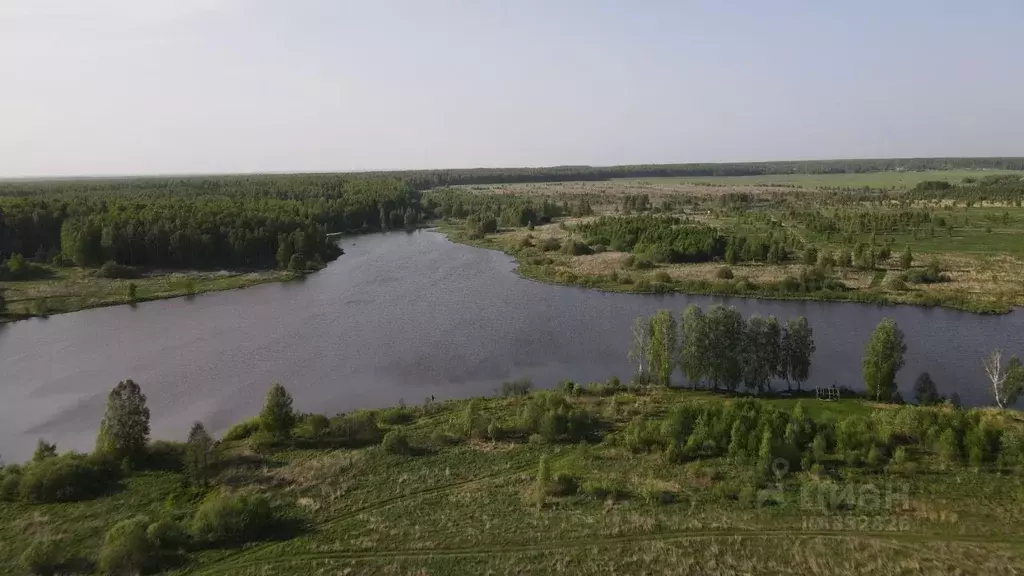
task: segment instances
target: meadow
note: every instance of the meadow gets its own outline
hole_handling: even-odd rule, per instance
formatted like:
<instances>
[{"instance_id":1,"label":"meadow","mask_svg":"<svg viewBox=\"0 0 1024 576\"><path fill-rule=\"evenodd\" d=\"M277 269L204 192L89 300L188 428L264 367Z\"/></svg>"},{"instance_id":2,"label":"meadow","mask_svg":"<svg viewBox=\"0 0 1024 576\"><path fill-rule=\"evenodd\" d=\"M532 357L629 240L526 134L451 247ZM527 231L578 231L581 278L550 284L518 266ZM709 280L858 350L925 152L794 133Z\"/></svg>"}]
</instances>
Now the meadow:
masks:
<instances>
[{"instance_id":1,"label":"meadow","mask_svg":"<svg viewBox=\"0 0 1024 576\"><path fill-rule=\"evenodd\" d=\"M714 178L686 177L460 186L426 194L427 202L437 202L447 223L443 227L452 239L507 252L518 259L520 273L532 279L618 291L647 292L680 292L761 297L939 305L983 313L1004 313L1024 304L1024 289L1017 280L1024 272L1024 210L1021 206L1024 189L1019 172L957 170L855 174L742 176ZM700 227L714 229L723 242L708 253L691 256L678 231ZM668 240L660 219L640 221L645 215L673 219L676 240ZM498 224L492 231L481 227L488 215ZM631 228L613 243L617 226Z\"/></svg>"},{"instance_id":2,"label":"meadow","mask_svg":"<svg viewBox=\"0 0 1024 576\"><path fill-rule=\"evenodd\" d=\"M966 179L995 175L1013 174L1017 171L1005 170L982 170L960 169L954 170L887 171L875 172L819 174L775 174L732 176L687 176L647 179L662 184L678 183L695 184L707 184L717 186L777 186L781 185L812 189L823 188L887 188L896 189L911 188L926 180L943 180L959 183ZM645 181L645 179L621 179L626 183Z\"/></svg>"},{"instance_id":3,"label":"meadow","mask_svg":"<svg viewBox=\"0 0 1024 576\"><path fill-rule=\"evenodd\" d=\"M286 270L205 272L199 271L151 272L134 279L115 279L98 277L94 270L70 267L53 267L41 278L32 280L0 282L0 288L5 300L5 314L0 316L0 323L31 317L39 317L110 305L134 304L151 300L195 295L201 293L242 288L264 283L291 280L298 276L295 272Z\"/></svg>"},{"instance_id":4,"label":"meadow","mask_svg":"<svg viewBox=\"0 0 1024 576\"><path fill-rule=\"evenodd\" d=\"M210 496L225 492L265 495L278 515L292 520L290 529L274 529L235 545L186 545L158 569L174 574L291 575L300 574L629 573L808 574L977 574L1010 573L1024 569L1024 525L1019 513L1024 491L1019 471L1024 462L1019 443L1024 423L1018 412L877 404L854 398L828 402L808 397L752 399L705 391L609 383L563 384L555 391L531 392L525 382L512 383L499 397L397 407L333 417L329 427L311 434L311 415L298 415L290 440L267 444L250 422L239 426L218 443L219 471L206 489L191 487L185 469L168 460L161 469L132 470L104 497L56 504L0 502L0 572L25 574L22 556L32 542L50 538L61 542L61 554L92 570L114 524L142 516L185 525ZM586 429L548 429L543 422L554 415L588 415ZM358 421L369 441L359 446L337 440L336 433ZM537 405L548 411L533 433L526 422ZM786 428L770 442L760 430ZM982 450L978 434L988 434L995 444ZM743 421L751 424L750 437L736 431ZM964 434L951 445L944 430ZM806 446L789 454L787 446Z\"/></svg>"}]
</instances>

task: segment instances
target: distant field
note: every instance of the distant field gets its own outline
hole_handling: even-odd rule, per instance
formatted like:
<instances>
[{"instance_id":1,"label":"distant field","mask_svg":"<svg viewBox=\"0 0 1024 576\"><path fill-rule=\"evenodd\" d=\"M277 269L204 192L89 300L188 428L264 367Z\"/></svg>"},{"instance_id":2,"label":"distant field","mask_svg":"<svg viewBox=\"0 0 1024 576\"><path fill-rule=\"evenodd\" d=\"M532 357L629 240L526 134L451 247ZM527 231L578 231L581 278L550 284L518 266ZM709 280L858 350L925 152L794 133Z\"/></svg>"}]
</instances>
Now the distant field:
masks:
<instances>
[{"instance_id":1,"label":"distant field","mask_svg":"<svg viewBox=\"0 0 1024 576\"><path fill-rule=\"evenodd\" d=\"M999 170L949 170L943 171L891 172L827 174L786 174L746 176L643 178L615 179L619 181L630 182L649 181L664 184L676 182L680 183L726 185L793 185L810 188L819 187L872 187L899 188L912 187L920 182L928 180L946 180L952 182L960 182L967 177L979 178L992 175L1021 173L1017 171Z\"/></svg>"}]
</instances>

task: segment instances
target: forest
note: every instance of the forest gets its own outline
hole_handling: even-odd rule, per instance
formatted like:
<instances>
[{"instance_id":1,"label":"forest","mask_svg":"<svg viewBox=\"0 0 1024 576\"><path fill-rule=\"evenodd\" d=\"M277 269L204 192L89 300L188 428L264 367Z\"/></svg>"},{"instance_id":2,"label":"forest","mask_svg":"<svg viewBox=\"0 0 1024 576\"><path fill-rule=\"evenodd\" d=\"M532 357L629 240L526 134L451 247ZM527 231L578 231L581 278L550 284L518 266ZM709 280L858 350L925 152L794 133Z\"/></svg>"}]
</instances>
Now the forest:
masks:
<instances>
[{"instance_id":1,"label":"forest","mask_svg":"<svg viewBox=\"0 0 1024 576\"><path fill-rule=\"evenodd\" d=\"M340 176L295 176L258 176L28 182L14 181L0 184L0 252L7 258L18 253L37 262L97 267L108 261L130 267L193 269L229 268L236 269L282 268L305 269L308 264L321 265L341 254L329 233L375 231L415 226L421 217L419 194L403 181L387 179L363 180Z\"/></svg>"},{"instance_id":2,"label":"forest","mask_svg":"<svg viewBox=\"0 0 1024 576\"><path fill-rule=\"evenodd\" d=\"M1024 170L1024 157L989 158L911 158L790 161L736 163L708 163L629 165L598 167L592 166L565 166L526 168L487 168L456 170L435 170L369 173L362 175L378 177L399 177L422 189L444 186L479 184L602 180L617 178L646 178L687 176L701 177L767 175L780 174L828 174L969 169Z\"/></svg>"}]
</instances>

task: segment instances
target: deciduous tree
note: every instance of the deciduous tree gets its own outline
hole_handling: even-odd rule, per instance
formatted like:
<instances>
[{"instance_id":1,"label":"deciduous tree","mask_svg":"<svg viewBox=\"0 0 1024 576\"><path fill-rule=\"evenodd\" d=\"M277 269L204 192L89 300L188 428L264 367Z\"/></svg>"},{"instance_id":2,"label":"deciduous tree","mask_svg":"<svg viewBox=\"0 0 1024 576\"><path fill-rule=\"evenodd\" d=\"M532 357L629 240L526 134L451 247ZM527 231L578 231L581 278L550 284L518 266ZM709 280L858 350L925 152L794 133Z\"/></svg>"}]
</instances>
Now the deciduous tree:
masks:
<instances>
[{"instance_id":1,"label":"deciduous tree","mask_svg":"<svg viewBox=\"0 0 1024 576\"><path fill-rule=\"evenodd\" d=\"M891 318L885 318L877 326L865 350L863 361L863 377L869 394L877 400L890 400L897 389L895 378L896 374L905 364L904 356L907 349L902 332Z\"/></svg>"},{"instance_id":2,"label":"deciduous tree","mask_svg":"<svg viewBox=\"0 0 1024 576\"><path fill-rule=\"evenodd\" d=\"M146 404L146 397L134 381L128 379L121 382L109 393L106 408L97 438L96 451L120 459L127 458L135 459L144 455L150 434L150 412Z\"/></svg>"}]
</instances>

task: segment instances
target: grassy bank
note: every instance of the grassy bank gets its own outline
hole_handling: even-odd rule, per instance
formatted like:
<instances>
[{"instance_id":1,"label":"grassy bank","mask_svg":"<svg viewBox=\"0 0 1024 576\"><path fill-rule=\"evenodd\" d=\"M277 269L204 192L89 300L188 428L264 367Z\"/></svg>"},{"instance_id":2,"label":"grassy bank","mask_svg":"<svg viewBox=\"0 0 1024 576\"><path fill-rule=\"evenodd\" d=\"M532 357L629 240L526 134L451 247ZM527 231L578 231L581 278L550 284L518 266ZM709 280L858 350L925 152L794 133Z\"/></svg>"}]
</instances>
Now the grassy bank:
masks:
<instances>
[{"instance_id":1,"label":"grassy bank","mask_svg":"<svg viewBox=\"0 0 1024 576\"><path fill-rule=\"evenodd\" d=\"M161 569L174 573L236 575L546 573L813 574L993 574L1024 570L1020 435L1024 424L1018 412L880 405L854 399L837 401L731 398L707 392L624 386L611 382L586 386L564 385L558 391L524 393L523 387L509 387L507 397L433 403L340 415L315 426L313 417L300 416L288 441L270 442L257 431L258 423L236 427L218 447L218 469L208 489L190 487L180 465L165 458L160 468L130 471L107 495L85 501L45 504L0 502L0 572L23 574L20 557L34 540L58 539L63 556L90 567L104 548L104 534L117 522L140 516L191 525L211 493L261 494L280 517L292 519L290 530L274 529L232 544L183 544Z\"/></svg>"},{"instance_id":2,"label":"grassy bank","mask_svg":"<svg viewBox=\"0 0 1024 576\"><path fill-rule=\"evenodd\" d=\"M572 239L571 233L554 224L536 227L531 231L524 229L503 229L482 238L473 237L461 223L446 223L438 227L450 240L477 247L502 251L516 259L518 274L536 281L567 286L576 286L623 293L674 293L784 300L834 301L896 305L938 306L982 314L1006 314L1021 303L1019 299L1004 299L952 290L945 286L938 290L915 289L888 290L881 284L886 276L901 274L900 270L847 271L843 276L847 290L789 291L782 283L785 278L800 275L801 265L741 265L725 266L721 263L693 264L660 264L642 269L636 268L629 254L618 252L576 255L538 248L547 239L565 242ZM727 280L719 277L722 268L728 268L731 275Z\"/></svg>"},{"instance_id":3,"label":"grassy bank","mask_svg":"<svg viewBox=\"0 0 1024 576\"><path fill-rule=\"evenodd\" d=\"M540 281L624 292L671 292L759 298L843 301L947 307L979 313L1005 313L1024 304L1024 243L1017 241L1024 232L1024 182L1019 173L976 171L938 171L842 175L773 175L769 177L661 178L481 185L436 189L426 199L449 224L442 228L452 240L503 251L517 258L521 275Z\"/></svg>"},{"instance_id":4,"label":"grassy bank","mask_svg":"<svg viewBox=\"0 0 1024 576\"><path fill-rule=\"evenodd\" d=\"M49 275L35 280L0 282L6 303L5 313L0 316L0 323L35 317L40 317L98 307L133 303L248 287L269 282L287 281L296 278L295 272L280 270L245 272L199 272L195 271L150 273L134 279L110 279L97 276L94 270L81 268L47 268ZM134 299L129 294L129 284L135 285Z\"/></svg>"}]
</instances>

